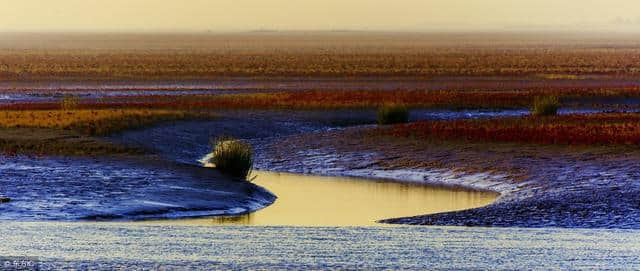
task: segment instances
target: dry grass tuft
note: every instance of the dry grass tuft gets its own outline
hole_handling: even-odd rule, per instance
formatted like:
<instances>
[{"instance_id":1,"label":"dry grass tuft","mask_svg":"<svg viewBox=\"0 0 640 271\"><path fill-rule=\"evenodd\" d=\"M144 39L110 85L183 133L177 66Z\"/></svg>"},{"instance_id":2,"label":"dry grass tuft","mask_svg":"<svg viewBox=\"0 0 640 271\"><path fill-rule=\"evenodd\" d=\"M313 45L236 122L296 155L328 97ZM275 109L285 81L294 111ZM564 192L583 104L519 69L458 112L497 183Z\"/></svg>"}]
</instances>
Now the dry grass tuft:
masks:
<instances>
[{"instance_id":1,"label":"dry grass tuft","mask_svg":"<svg viewBox=\"0 0 640 271\"><path fill-rule=\"evenodd\" d=\"M388 106L384 106L379 108L377 114L377 118L378 124L383 125L390 124L407 123L409 120L409 111L406 106L400 105L390 105Z\"/></svg>"},{"instance_id":2,"label":"dry grass tuft","mask_svg":"<svg viewBox=\"0 0 640 271\"><path fill-rule=\"evenodd\" d=\"M246 180L252 170L253 164L253 149L249 143L230 137L219 137L214 145L213 156L210 161L211 163L215 164L215 168L234 177Z\"/></svg>"},{"instance_id":3,"label":"dry grass tuft","mask_svg":"<svg viewBox=\"0 0 640 271\"><path fill-rule=\"evenodd\" d=\"M531 111L532 114L538 116L549 116L556 115L559 108L561 106L559 98L555 96L549 96L545 97L535 97L533 105Z\"/></svg>"}]
</instances>

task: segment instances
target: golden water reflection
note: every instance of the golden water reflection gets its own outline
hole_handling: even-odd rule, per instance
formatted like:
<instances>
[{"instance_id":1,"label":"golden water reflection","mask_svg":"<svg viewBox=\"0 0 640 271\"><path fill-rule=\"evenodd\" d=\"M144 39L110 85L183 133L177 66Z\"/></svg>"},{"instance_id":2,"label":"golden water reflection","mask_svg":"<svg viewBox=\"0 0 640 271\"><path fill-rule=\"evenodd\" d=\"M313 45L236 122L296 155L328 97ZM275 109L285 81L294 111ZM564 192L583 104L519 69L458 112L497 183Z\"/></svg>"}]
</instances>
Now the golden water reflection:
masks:
<instances>
[{"instance_id":1,"label":"golden water reflection","mask_svg":"<svg viewBox=\"0 0 640 271\"><path fill-rule=\"evenodd\" d=\"M258 171L254 183L263 187L274 193L278 198L273 205L250 214L238 216L191 219L182 222L189 224L207 224L276 226L381 226L376 221L380 219L436 213L481 207L494 201L499 193L473 191L451 188L446 188L394 182L341 177L326 177Z\"/></svg>"}]
</instances>

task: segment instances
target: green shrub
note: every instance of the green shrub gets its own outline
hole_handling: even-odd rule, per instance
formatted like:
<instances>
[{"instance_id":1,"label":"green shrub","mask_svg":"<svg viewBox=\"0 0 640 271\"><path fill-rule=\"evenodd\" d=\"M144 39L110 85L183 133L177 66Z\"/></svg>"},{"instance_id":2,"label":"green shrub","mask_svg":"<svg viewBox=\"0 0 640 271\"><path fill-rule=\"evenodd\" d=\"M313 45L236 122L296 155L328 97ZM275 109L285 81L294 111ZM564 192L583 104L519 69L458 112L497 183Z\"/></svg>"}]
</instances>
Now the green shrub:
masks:
<instances>
[{"instance_id":1,"label":"green shrub","mask_svg":"<svg viewBox=\"0 0 640 271\"><path fill-rule=\"evenodd\" d=\"M556 115L557 111L560 106L560 102L558 97L552 96L545 97L536 97L534 100L533 106L531 111L533 115L540 116L545 116Z\"/></svg>"},{"instance_id":2,"label":"green shrub","mask_svg":"<svg viewBox=\"0 0 640 271\"><path fill-rule=\"evenodd\" d=\"M383 106L378 109L377 118L378 124L382 125L389 124L403 123L407 123L409 118L409 110L405 106L401 105L393 105L391 106Z\"/></svg>"},{"instance_id":3,"label":"green shrub","mask_svg":"<svg viewBox=\"0 0 640 271\"><path fill-rule=\"evenodd\" d=\"M214 146L213 155L209 162L215 165L216 168L222 172L234 177L246 180L251 172L253 165L253 150L250 144L240 140L235 139L231 137L218 137Z\"/></svg>"}]
</instances>

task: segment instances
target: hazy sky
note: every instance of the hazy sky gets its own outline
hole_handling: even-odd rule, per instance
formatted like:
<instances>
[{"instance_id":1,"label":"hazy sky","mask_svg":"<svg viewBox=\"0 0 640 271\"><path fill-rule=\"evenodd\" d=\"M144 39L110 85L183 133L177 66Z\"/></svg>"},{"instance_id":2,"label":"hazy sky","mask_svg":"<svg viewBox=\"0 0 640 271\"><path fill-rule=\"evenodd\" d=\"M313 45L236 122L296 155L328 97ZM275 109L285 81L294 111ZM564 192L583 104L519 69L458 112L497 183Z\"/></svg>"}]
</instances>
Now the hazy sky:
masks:
<instances>
[{"instance_id":1,"label":"hazy sky","mask_svg":"<svg viewBox=\"0 0 640 271\"><path fill-rule=\"evenodd\" d=\"M289 30L322 30L341 29L364 30L389 30L488 29L535 26L544 28L563 27L584 27L588 29L594 25L609 25L623 29L640 28L640 0L388 0L384 1L376 0L0 0L0 31L83 31L92 30L115 31L228 31L266 29Z\"/></svg>"}]
</instances>

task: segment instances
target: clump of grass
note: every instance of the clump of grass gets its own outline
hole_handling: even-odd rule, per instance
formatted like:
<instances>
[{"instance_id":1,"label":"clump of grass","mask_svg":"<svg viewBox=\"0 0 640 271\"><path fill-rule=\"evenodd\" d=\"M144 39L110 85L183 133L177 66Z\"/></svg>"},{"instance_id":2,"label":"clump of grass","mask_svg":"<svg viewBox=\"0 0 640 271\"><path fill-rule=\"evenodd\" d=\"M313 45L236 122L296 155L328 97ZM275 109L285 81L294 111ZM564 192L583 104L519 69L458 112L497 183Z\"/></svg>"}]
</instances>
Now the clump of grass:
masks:
<instances>
[{"instance_id":1,"label":"clump of grass","mask_svg":"<svg viewBox=\"0 0 640 271\"><path fill-rule=\"evenodd\" d=\"M533 115L540 116L547 116L556 115L557 111L560 106L560 102L558 97L554 96L548 96L544 97L538 97L534 98L533 106L531 111Z\"/></svg>"},{"instance_id":2,"label":"clump of grass","mask_svg":"<svg viewBox=\"0 0 640 271\"><path fill-rule=\"evenodd\" d=\"M247 176L251 173L253 165L253 150L250 144L240 140L230 137L224 136L222 137L218 137L214 146L213 155L210 161L219 171L240 179L247 180Z\"/></svg>"},{"instance_id":3,"label":"clump of grass","mask_svg":"<svg viewBox=\"0 0 640 271\"><path fill-rule=\"evenodd\" d=\"M382 125L389 124L403 123L407 123L409 118L409 111L406 106L402 105L393 105L391 106L383 106L378 109L377 118L378 124Z\"/></svg>"},{"instance_id":4,"label":"clump of grass","mask_svg":"<svg viewBox=\"0 0 640 271\"><path fill-rule=\"evenodd\" d=\"M60 102L60 107L61 109L66 111L69 110L73 110L78 108L78 103L79 105L78 98L70 95L65 95L61 101Z\"/></svg>"}]
</instances>

